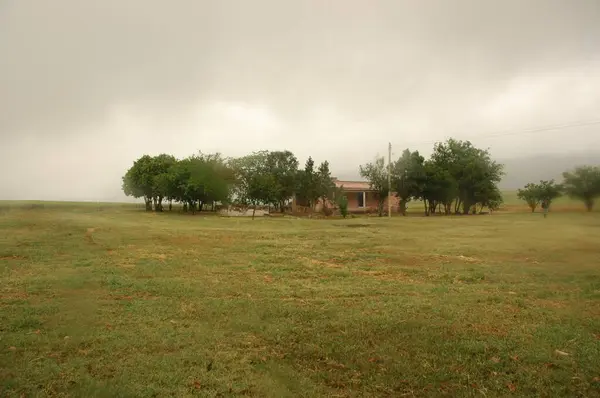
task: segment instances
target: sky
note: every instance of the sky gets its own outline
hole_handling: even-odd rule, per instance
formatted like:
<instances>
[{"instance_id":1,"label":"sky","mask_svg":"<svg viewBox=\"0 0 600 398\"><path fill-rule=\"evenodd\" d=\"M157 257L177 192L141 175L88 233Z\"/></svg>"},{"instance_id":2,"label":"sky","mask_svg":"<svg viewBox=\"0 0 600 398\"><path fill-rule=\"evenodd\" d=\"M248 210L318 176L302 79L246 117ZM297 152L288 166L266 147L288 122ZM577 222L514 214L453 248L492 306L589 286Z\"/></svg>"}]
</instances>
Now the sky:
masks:
<instances>
[{"instance_id":1,"label":"sky","mask_svg":"<svg viewBox=\"0 0 600 398\"><path fill-rule=\"evenodd\" d=\"M0 0L0 168L0 199L122 200L121 177L134 160L144 154L169 153L182 158L198 151L240 156L261 149L293 151L302 164L309 155L317 161L329 160L334 175L344 178L358 178L358 166L386 153L390 141L396 157L407 147L429 154L433 143L451 137L470 140L477 146L489 148L496 159L584 152L600 148L600 6L599 0L452 0L373 1L353 0L236 0L205 1L201 0Z\"/></svg>"}]
</instances>

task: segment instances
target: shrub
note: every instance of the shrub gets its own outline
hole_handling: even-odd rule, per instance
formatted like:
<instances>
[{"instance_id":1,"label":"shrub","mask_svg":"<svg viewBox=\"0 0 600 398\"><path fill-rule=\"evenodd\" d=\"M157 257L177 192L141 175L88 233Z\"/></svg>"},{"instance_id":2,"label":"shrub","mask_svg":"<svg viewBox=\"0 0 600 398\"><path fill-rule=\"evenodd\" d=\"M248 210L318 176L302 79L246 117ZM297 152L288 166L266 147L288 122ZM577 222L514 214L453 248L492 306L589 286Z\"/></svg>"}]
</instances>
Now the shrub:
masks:
<instances>
[{"instance_id":1,"label":"shrub","mask_svg":"<svg viewBox=\"0 0 600 398\"><path fill-rule=\"evenodd\" d=\"M348 200L346 196L344 195L343 195L340 200L338 205L339 205L340 212L344 219L345 218L346 218L348 214Z\"/></svg>"}]
</instances>

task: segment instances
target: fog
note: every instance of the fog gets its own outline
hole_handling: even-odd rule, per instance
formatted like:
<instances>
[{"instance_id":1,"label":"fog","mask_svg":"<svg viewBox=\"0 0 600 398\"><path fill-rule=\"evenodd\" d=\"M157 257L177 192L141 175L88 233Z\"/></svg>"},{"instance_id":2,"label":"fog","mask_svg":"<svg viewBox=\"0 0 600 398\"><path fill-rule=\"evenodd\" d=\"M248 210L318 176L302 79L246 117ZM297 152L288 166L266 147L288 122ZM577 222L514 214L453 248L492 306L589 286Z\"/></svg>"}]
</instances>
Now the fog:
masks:
<instances>
[{"instance_id":1,"label":"fog","mask_svg":"<svg viewBox=\"0 0 600 398\"><path fill-rule=\"evenodd\" d=\"M237 156L261 149L290 149L303 162L310 155L317 161L330 160L334 176L357 178L358 165L386 152L390 141L397 156L406 146L429 154L433 142L451 137L470 140L476 145L489 148L497 159L562 156L594 152L600 145L600 4L597 0L421 1L260 1L57 0L53 1L3 0L0 9L0 199L122 200L121 176L138 156L164 152L183 157L199 150ZM542 169L543 161L528 165Z\"/></svg>"}]
</instances>

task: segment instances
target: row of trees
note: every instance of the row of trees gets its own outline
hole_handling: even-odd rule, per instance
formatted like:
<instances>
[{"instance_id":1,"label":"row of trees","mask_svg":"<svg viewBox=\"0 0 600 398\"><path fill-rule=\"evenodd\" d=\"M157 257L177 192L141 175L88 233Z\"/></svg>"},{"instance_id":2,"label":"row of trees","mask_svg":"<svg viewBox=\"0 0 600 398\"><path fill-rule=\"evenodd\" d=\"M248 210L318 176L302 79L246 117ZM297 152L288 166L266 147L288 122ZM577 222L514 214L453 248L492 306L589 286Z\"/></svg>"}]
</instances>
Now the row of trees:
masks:
<instances>
[{"instance_id":1,"label":"row of trees","mask_svg":"<svg viewBox=\"0 0 600 398\"><path fill-rule=\"evenodd\" d=\"M384 157L377 157L374 162L360 166L360 173L370 184L378 199L378 212L381 217L384 211L384 203L389 192L388 175L391 180L391 188L399 199L400 212L406 216L407 204L412 200L419 200L423 202L426 215L433 214L437 211L444 214L477 212L486 207L495 210L502 202L502 196L497 186L503 174L503 166L492 159L488 150L483 150L475 147L468 141L450 139L445 142L435 144L431 157L426 159L416 151L404 150L402 154L390 167L386 166Z\"/></svg>"},{"instance_id":2,"label":"row of trees","mask_svg":"<svg viewBox=\"0 0 600 398\"><path fill-rule=\"evenodd\" d=\"M543 209L548 210L553 200L565 194L572 198L583 201L585 206L588 211L592 211L596 201L600 196L600 167L594 166L582 166L570 171L563 173L563 184L558 184L554 180L546 181L543 180L538 183L529 183L517 192L518 198L524 200L528 205L533 213L536 209L540 204Z\"/></svg>"},{"instance_id":3,"label":"row of trees","mask_svg":"<svg viewBox=\"0 0 600 398\"><path fill-rule=\"evenodd\" d=\"M294 195L301 204L313 207L320 198L325 203L333 199L336 189L329 168L329 163L325 160L316 169L313 159L309 157L303 169L299 169L298 160L291 151L261 151L239 158L225 158L218 154L197 154L181 160L166 154L155 156L145 155L135 161L123 178L123 190L126 195L144 199L147 210L163 211L163 202L168 201L170 210L173 202L183 203L184 211L202 211L204 207L216 204L237 204L241 206L269 205L282 211Z\"/></svg>"}]
</instances>

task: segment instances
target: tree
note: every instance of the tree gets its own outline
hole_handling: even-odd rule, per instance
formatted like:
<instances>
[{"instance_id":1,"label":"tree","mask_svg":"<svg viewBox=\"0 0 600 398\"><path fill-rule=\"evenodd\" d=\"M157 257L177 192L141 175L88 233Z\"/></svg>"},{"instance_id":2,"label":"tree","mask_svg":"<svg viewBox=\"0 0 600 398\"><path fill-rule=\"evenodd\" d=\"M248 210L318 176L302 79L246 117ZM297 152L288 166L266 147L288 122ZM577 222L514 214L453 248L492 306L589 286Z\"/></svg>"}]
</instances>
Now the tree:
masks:
<instances>
[{"instance_id":1,"label":"tree","mask_svg":"<svg viewBox=\"0 0 600 398\"><path fill-rule=\"evenodd\" d=\"M486 207L491 211L498 210L503 202L503 198L500 190L494 183L494 185L481 191L476 194L477 202L481 207L479 211L482 212L484 207Z\"/></svg>"},{"instance_id":2,"label":"tree","mask_svg":"<svg viewBox=\"0 0 600 398\"><path fill-rule=\"evenodd\" d=\"M169 196L169 186L165 184L165 179L167 182L170 178L169 175L171 167L178 162L173 155L161 154L153 158L152 165L150 172L152 175L151 179L152 183L152 194L155 211L163 211L162 202L165 197Z\"/></svg>"},{"instance_id":3,"label":"tree","mask_svg":"<svg viewBox=\"0 0 600 398\"><path fill-rule=\"evenodd\" d=\"M169 169L176 163L176 159L172 155L162 154L154 157L147 155L143 156L134 162L133 166L128 170L123 178L123 182L122 189L126 195L136 197L143 197L144 199L147 211L151 211L154 205L154 211L162 211L162 202L165 192L161 191L163 187L162 181L158 182L164 178L159 175L169 173Z\"/></svg>"},{"instance_id":4,"label":"tree","mask_svg":"<svg viewBox=\"0 0 600 398\"><path fill-rule=\"evenodd\" d=\"M340 212L343 218L346 218L348 214L348 200L346 195L342 193L339 197L338 202L337 201L340 211Z\"/></svg>"},{"instance_id":5,"label":"tree","mask_svg":"<svg viewBox=\"0 0 600 398\"><path fill-rule=\"evenodd\" d=\"M313 208L320 196L319 189L319 182L317 174L314 169L314 162L311 156L306 161L304 170L298 172L297 177L298 188L297 189L297 198L298 202L307 204L309 208Z\"/></svg>"},{"instance_id":6,"label":"tree","mask_svg":"<svg viewBox=\"0 0 600 398\"><path fill-rule=\"evenodd\" d=\"M287 151L279 151L267 152L265 158L267 171L273 178L274 183L273 194L274 205L279 208L283 213L285 205L293 195L297 184L296 182L298 165L298 161L292 152Z\"/></svg>"},{"instance_id":7,"label":"tree","mask_svg":"<svg viewBox=\"0 0 600 398\"><path fill-rule=\"evenodd\" d=\"M463 214L468 214L475 205L495 192L503 174L503 166L492 160L489 151L476 148L468 141L450 139L443 143L436 143L431 159L440 169L447 170L456 183L456 196L454 200L454 209L457 214L462 209Z\"/></svg>"},{"instance_id":8,"label":"tree","mask_svg":"<svg viewBox=\"0 0 600 398\"><path fill-rule=\"evenodd\" d=\"M406 216L406 210L407 204L411 199L420 197L421 189L421 184L424 174L424 158L420 155L418 151L412 152L406 148L399 159L394 163L392 171L392 187L395 191L396 195L399 199L400 211L402 215Z\"/></svg>"},{"instance_id":9,"label":"tree","mask_svg":"<svg viewBox=\"0 0 600 398\"><path fill-rule=\"evenodd\" d=\"M563 185L565 191L570 197L584 201L587 211L592 211L596 200L600 195L600 167L596 166L583 166L575 168L573 171L563 173L564 180Z\"/></svg>"},{"instance_id":10,"label":"tree","mask_svg":"<svg viewBox=\"0 0 600 398\"><path fill-rule=\"evenodd\" d=\"M539 185L539 194L541 205L544 210L544 218L549 211L552 201L562 195L562 185L556 184L554 180L547 181L541 180Z\"/></svg>"},{"instance_id":11,"label":"tree","mask_svg":"<svg viewBox=\"0 0 600 398\"><path fill-rule=\"evenodd\" d=\"M361 165L359 169L361 177L365 178L369 183L371 189L375 191L376 198L378 202L378 215L383 217L384 204L389 192L388 179L388 174L389 172L385 164L384 157L376 157L374 162Z\"/></svg>"},{"instance_id":12,"label":"tree","mask_svg":"<svg viewBox=\"0 0 600 398\"><path fill-rule=\"evenodd\" d=\"M323 211L327 213L327 203L333 201L336 195L336 188L335 183L332 177L329 169L329 165L328 161L324 161L319 165L318 170L316 174L316 193L321 201L323 207Z\"/></svg>"},{"instance_id":13,"label":"tree","mask_svg":"<svg viewBox=\"0 0 600 398\"><path fill-rule=\"evenodd\" d=\"M517 191L517 197L522 200L526 201L526 202L530 208L532 213L533 213L539 204L541 200L541 190L539 185L534 183L527 183L524 188Z\"/></svg>"},{"instance_id":14,"label":"tree","mask_svg":"<svg viewBox=\"0 0 600 398\"><path fill-rule=\"evenodd\" d=\"M236 184L235 195L237 199L242 205L253 205L253 219L255 214L256 208L259 204L263 205L273 203L277 200L277 189L275 177L268 172L267 160L268 152L262 151L233 160L232 164L236 178Z\"/></svg>"},{"instance_id":15,"label":"tree","mask_svg":"<svg viewBox=\"0 0 600 398\"><path fill-rule=\"evenodd\" d=\"M438 206L443 206L445 215L450 214L451 210L452 204L456 196L457 188L457 183L448 170L445 169L431 159L424 163L423 174L419 179L419 198L423 201L425 209L425 215L434 214Z\"/></svg>"},{"instance_id":16,"label":"tree","mask_svg":"<svg viewBox=\"0 0 600 398\"><path fill-rule=\"evenodd\" d=\"M204 204L228 201L234 180L233 172L225 160L218 154L204 154L200 153L179 161L171 168L169 174L159 179L160 184L167 188L167 198L184 203L184 211L190 210L193 214L197 210L202 212Z\"/></svg>"}]
</instances>

